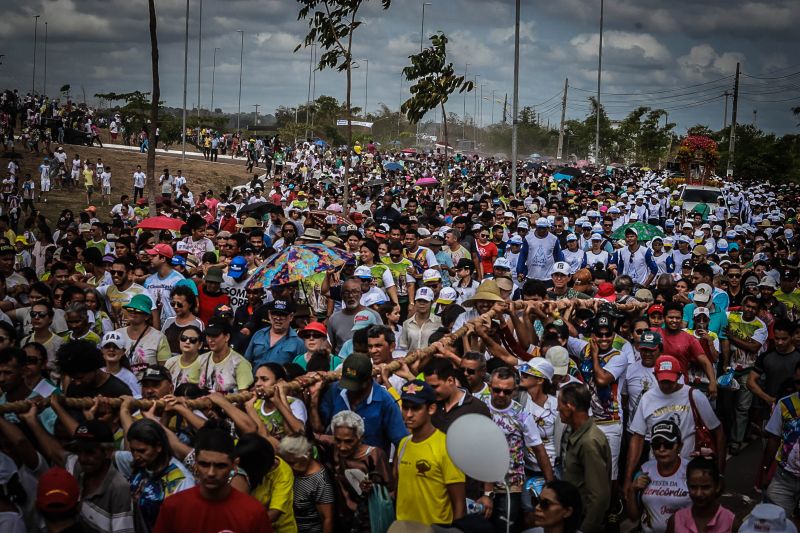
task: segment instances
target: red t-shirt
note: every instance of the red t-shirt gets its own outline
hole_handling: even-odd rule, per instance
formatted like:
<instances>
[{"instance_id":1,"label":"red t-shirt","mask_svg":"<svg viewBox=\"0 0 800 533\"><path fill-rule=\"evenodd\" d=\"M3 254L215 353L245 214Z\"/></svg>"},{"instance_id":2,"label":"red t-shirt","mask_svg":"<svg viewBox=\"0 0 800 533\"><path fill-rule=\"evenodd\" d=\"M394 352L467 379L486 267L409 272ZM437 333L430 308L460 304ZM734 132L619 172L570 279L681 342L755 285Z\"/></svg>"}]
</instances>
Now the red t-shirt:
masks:
<instances>
[{"instance_id":1,"label":"red t-shirt","mask_svg":"<svg viewBox=\"0 0 800 533\"><path fill-rule=\"evenodd\" d=\"M675 356L681 363L683 373L686 377L690 363L695 363L700 356L704 356L705 353L699 341L692 335L683 331L676 334L669 334L665 328L661 328L660 332L662 339L662 354Z\"/></svg>"},{"instance_id":2,"label":"red t-shirt","mask_svg":"<svg viewBox=\"0 0 800 533\"><path fill-rule=\"evenodd\" d=\"M160 509L153 533L217 533L221 532L232 533L272 533L273 529L265 507L254 498L235 489L231 489L229 496L223 500L215 501L204 499L200 494L200 488L195 486L165 499Z\"/></svg>"},{"instance_id":3,"label":"red t-shirt","mask_svg":"<svg viewBox=\"0 0 800 533\"><path fill-rule=\"evenodd\" d=\"M493 273L493 264L498 255L498 250L495 244L490 241L485 245L481 245L479 241L475 240L476 245L480 259L484 275L488 275Z\"/></svg>"},{"instance_id":4,"label":"red t-shirt","mask_svg":"<svg viewBox=\"0 0 800 533\"><path fill-rule=\"evenodd\" d=\"M212 296L207 294L202 286L198 288L199 311L198 316L206 327L211 317L212 317L217 306L223 304L230 305L230 297L222 291L218 296Z\"/></svg>"}]
</instances>

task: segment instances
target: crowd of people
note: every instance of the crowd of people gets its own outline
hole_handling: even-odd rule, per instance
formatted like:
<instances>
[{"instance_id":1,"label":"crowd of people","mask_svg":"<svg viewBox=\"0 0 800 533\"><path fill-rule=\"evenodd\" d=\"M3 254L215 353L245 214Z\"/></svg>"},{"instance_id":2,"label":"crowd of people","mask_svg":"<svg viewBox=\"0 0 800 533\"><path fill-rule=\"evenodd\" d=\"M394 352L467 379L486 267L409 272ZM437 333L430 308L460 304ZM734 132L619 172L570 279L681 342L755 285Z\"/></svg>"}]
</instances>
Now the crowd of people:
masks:
<instances>
[{"instance_id":1,"label":"crowd of people","mask_svg":"<svg viewBox=\"0 0 800 533\"><path fill-rule=\"evenodd\" d=\"M116 205L63 210L54 224L35 209L45 199L44 172L24 210L27 219L0 214L0 495L0 531L280 531L384 531L414 523L463 531L608 532L631 526L644 531L791 531L800 493L800 290L798 286L797 185L723 179L716 202L687 209L664 173L639 168L571 170L571 179L557 179L547 164L519 165L520 191L511 191L509 162L471 155L411 154L383 150L372 142L345 152L309 141L287 146L276 138L261 143L267 173L235 189L197 191L192 177L165 168L158 179L137 169L111 169L74 157L87 176L87 205L100 166L103 198L120 198ZM504 479L474 479L471 465L453 462L446 437L451 424L468 413L490 418L509 446L509 460ZM746 518L720 504L728 459L759 440L764 443L763 459L751 467L764 500ZM304 247L337 258L336 266L294 278L266 275L283 256ZM174 229L148 230L136 227L151 216L156 214L178 221ZM161 196L154 207L142 196L148 179L157 179ZM9 165L10 195L31 179ZM350 202L344 205L344 166L348 167ZM423 177L435 185L415 185Z\"/></svg>"}]
</instances>

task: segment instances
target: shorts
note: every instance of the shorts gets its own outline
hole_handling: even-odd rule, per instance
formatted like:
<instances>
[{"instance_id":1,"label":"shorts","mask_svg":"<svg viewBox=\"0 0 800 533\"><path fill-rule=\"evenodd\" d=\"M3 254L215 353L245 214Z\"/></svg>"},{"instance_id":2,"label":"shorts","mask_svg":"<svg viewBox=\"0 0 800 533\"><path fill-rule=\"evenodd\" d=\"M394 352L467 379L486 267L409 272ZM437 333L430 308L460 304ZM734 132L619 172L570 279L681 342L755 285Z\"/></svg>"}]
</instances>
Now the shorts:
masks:
<instances>
[{"instance_id":1,"label":"shorts","mask_svg":"<svg viewBox=\"0 0 800 533\"><path fill-rule=\"evenodd\" d=\"M611 480L614 481L618 479L619 459L621 449L622 431L623 431L621 422L614 422L616 423L597 424L597 427L605 434L610 447L612 464L611 465Z\"/></svg>"},{"instance_id":2,"label":"shorts","mask_svg":"<svg viewBox=\"0 0 800 533\"><path fill-rule=\"evenodd\" d=\"M105 195L110 195L111 193L111 186L103 186L102 189L102 194Z\"/></svg>"},{"instance_id":3,"label":"shorts","mask_svg":"<svg viewBox=\"0 0 800 533\"><path fill-rule=\"evenodd\" d=\"M94 190L93 186L91 185L87 185L85 186L87 194L93 194Z\"/></svg>"},{"instance_id":4,"label":"shorts","mask_svg":"<svg viewBox=\"0 0 800 533\"><path fill-rule=\"evenodd\" d=\"M49 192L51 187L51 183L49 179L45 180L41 180L40 182L41 188L41 192Z\"/></svg>"},{"instance_id":5,"label":"shorts","mask_svg":"<svg viewBox=\"0 0 800 533\"><path fill-rule=\"evenodd\" d=\"M76 170L72 170L74 171L71 171L71 179L76 180L79 178L80 174L80 172Z\"/></svg>"}]
</instances>

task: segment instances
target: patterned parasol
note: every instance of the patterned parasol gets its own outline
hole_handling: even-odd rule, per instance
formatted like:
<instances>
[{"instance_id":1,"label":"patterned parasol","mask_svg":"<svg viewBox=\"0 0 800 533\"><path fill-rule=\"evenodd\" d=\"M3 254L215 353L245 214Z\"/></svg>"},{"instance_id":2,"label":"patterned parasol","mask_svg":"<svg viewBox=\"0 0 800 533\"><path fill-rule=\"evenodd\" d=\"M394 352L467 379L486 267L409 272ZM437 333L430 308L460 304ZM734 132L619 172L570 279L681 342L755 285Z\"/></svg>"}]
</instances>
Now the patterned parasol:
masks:
<instances>
[{"instance_id":1,"label":"patterned parasol","mask_svg":"<svg viewBox=\"0 0 800 533\"><path fill-rule=\"evenodd\" d=\"M657 236L664 237L664 232L660 227L645 223L640 221L636 221L622 226L612 233L611 238L614 239L622 239L625 237L625 233L628 228L634 228L637 232L639 241L648 241Z\"/></svg>"},{"instance_id":2,"label":"patterned parasol","mask_svg":"<svg viewBox=\"0 0 800 533\"><path fill-rule=\"evenodd\" d=\"M259 288L286 284L302 280L318 273L326 272L337 269L355 257L352 254L320 244L299 244L290 246L271 258L255 270L248 284L248 288Z\"/></svg>"}]
</instances>

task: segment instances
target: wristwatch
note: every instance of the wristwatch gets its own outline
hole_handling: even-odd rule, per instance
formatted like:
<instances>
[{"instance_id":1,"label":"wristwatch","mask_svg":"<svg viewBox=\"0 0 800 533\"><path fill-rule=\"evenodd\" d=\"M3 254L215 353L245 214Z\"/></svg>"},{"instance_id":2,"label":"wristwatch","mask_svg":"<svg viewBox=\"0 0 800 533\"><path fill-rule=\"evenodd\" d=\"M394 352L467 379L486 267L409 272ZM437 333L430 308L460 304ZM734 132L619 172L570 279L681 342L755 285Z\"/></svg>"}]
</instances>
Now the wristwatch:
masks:
<instances>
[{"instance_id":1,"label":"wristwatch","mask_svg":"<svg viewBox=\"0 0 800 533\"><path fill-rule=\"evenodd\" d=\"M494 491L485 491L482 496L491 499L493 499L495 495Z\"/></svg>"}]
</instances>

